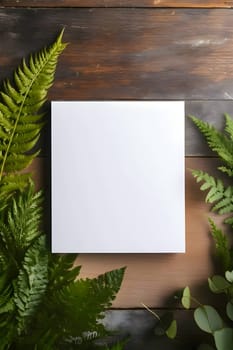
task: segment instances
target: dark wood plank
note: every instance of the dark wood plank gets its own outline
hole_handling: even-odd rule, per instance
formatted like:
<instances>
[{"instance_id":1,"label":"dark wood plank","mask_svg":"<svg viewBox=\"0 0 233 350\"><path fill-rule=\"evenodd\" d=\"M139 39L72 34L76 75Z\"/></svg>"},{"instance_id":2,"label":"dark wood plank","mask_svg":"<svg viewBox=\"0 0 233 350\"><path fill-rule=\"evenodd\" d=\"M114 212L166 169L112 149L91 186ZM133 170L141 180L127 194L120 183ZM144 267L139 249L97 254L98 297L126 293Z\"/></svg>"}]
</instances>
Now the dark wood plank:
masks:
<instances>
[{"instance_id":1,"label":"dark wood plank","mask_svg":"<svg viewBox=\"0 0 233 350\"><path fill-rule=\"evenodd\" d=\"M191 1L183 0L172 1L166 0L106 0L52 0L48 1L44 0L2 0L1 5L7 7L141 7L139 8L148 7L152 8L159 7L173 7L177 8L181 7L192 8L231 8L233 5L233 0L195 0Z\"/></svg>"},{"instance_id":2,"label":"dark wood plank","mask_svg":"<svg viewBox=\"0 0 233 350\"><path fill-rule=\"evenodd\" d=\"M61 58L55 84L49 98L62 100L85 99L220 99L228 100L232 99L233 93L233 28L232 24L233 10L147 9L129 9L0 9L1 45L2 49L0 59L0 74L2 78L7 77L23 56L51 41L62 27L66 27L65 38L70 44Z\"/></svg>"},{"instance_id":3,"label":"dark wood plank","mask_svg":"<svg viewBox=\"0 0 233 350\"><path fill-rule=\"evenodd\" d=\"M126 346L126 350L140 350L144 349L149 350L160 349L167 350L196 349L203 339L203 334L196 326L193 319L193 311L175 310L171 310L174 314L174 316L178 323L178 332L177 336L178 340L170 340L165 337L156 337L153 331L157 322L156 318L147 311L145 310L111 310L106 313L105 321L104 319L105 325L111 330L119 331L119 338L129 334L129 341ZM165 312L154 308L153 312L160 316ZM98 342L102 344L111 344L111 338L107 338L105 342Z\"/></svg>"}]
</instances>

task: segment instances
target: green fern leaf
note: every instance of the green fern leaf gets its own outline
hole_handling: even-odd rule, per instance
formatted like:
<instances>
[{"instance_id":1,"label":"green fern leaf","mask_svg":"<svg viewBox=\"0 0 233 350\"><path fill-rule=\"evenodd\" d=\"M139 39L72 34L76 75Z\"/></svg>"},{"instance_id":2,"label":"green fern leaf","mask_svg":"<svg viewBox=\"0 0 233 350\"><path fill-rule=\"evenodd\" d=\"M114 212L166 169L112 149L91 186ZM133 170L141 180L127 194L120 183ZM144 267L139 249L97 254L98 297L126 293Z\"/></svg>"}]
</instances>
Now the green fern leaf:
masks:
<instances>
[{"instance_id":1,"label":"green fern leaf","mask_svg":"<svg viewBox=\"0 0 233 350\"><path fill-rule=\"evenodd\" d=\"M59 289L49 290L44 301L44 309L40 316L44 321L46 331L49 329L53 330L52 334L58 334L59 339L60 341L69 336L82 336L84 332L92 331L96 331L99 336L106 334L106 332L103 326L99 321L103 317L103 313L111 304L120 288L125 270L124 268L108 272L94 279L79 279Z\"/></svg>"},{"instance_id":2,"label":"green fern leaf","mask_svg":"<svg viewBox=\"0 0 233 350\"><path fill-rule=\"evenodd\" d=\"M221 215L232 213L233 213L233 203L229 203L231 204L226 204L225 206L218 210L218 213Z\"/></svg>"},{"instance_id":3,"label":"green fern leaf","mask_svg":"<svg viewBox=\"0 0 233 350\"><path fill-rule=\"evenodd\" d=\"M47 285L48 277L48 255L47 253L45 236L40 236L28 249L25 255L24 261L15 284L14 301L17 308L17 317L18 326L17 324L18 334L20 334L26 330L29 323L34 315L40 304L45 293Z\"/></svg>"},{"instance_id":4,"label":"green fern leaf","mask_svg":"<svg viewBox=\"0 0 233 350\"><path fill-rule=\"evenodd\" d=\"M48 287L52 294L52 290L56 291L57 290L64 287L65 286L67 286L77 278L80 272L81 266L74 266L76 258L77 258L77 254L50 254L49 259L49 283Z\"/></svg>"},{"instance_id":5,"label":"green fern leaf","mask_svg":"<svg viewBox=\"0 0 233 350\"><path fill-rule=\"evenodd\" d=\"M190 116L191 119L205 137L210 148L219 155L220 158L227 164L229 168L233 168L233 143L231 139L222 133L216 130L214 127L207 123L193 116ZM230 125L228 117L227 120L226 118L228 125L227 123L226 129L230 134L230 130L231 126Z\"/></svg>"},{"instance_id":6,"label":"green fern leaf","mask_svg":"<svg viewBox=\"0 0 233 350\"><path fill-rule=\"evenodd\" d=\"M217 203L212 207L212 211L217 211L220 215L233 213L233 186L229 186L225 188L222 181L211 176L207 173L199 170L193 170L192 173L195 178L196 178L197 182L203 182L200 188L202 190L208 190L206 197L206 202L211 203ZM224 222L229 223L232 221L227 219Z\"/></svg>"},{"instance_id":7,"label":"green fern leaf","mask_svg":"<svg viewBox=\"0 0 233 350\"><path fill-rule=\"evenodd\" d=\"M1 338L0 346L0 350L7 350L12 348L11 346L14 340L15 336L15 321L13 317L8 315L2 314L4 315L0 315L0 340Z\"/></svg>"},{"instance_id":8,"label":"green fern leaf","mask_svg":"<svg viewBox=\"0 0 233 350\"><path fill-rule=\"evenodd\" d=\"M229 135L231 140L233 140L233 121L231 117L230 118L229 114L226 113L225 116L225 130Z\"/></svg>"},{"instance_id":9,"label":"green fern leaf","mask_svg":"<svg viewBox=\"0 0 233 350\"><path fill-rule=\"evenodd\" d=\"M13 296L13 289L11 284L9 284L5 289L1 291L0 300L0 314L11 312L14 310L14 304L12 296Z\"/></svg>"},{"instance_id":10,"label":"green fern leaf","mask_svg":"<svg viewBox=\"0 0 233 350\"><path fill-rule=\"evenodd\" d=\"M216 211L223 208L228 207L230 204L231 206L232 200L232 199L228 197L225 198L220 201L214 206L212 210L215 211Z\"/></svg>"},{"instance_id":11,"label":"green fern leaf","mask_svg":"<svg viewBox=\"0 0 233 350\"><path fill-rule=\"evenodd\" d=\"M23 193L18 195L9 202L9 207L7 212L0 223L0 251L5 257L14 261L18 259L18 263L20 263L21 258L25 251L30 245L34 239L41 235L39 228L42 216L42 193L40 192L34 193L34 186L31 182L31 186Z\"/></svg>"},{"instance_id":12,"label":"green fern leaf","mask_svg":"<svg viewBox=\"0 0 233 350\"><path fill-rule=\"evenodd\" d=\"M207 173L199 170L193 170L192 173L194 177L195 177L197 182L203 182L203 183L200 188L203 191L209 189L209 191L206 196L206 202L211 203L212 203L221 199L224 197L224 187L222 181L218 180L215 180L215 178L211 176Z\"/></svg>"},{"instance_id":13,"label":"green fern leaf","mask_svg":"<svg viewBox=\"0 0 233 350\"><path fill-rule=\"evenodd\" d=\"M224 173L228 175L229 177L233 177L233 169L231 168L230 168L223 166L219 166L221 167L217 167L219 168L217 169Z\"/></svg>"},{"instance_id":14,"label":"green fern leaf","mask_svg":"<svg viewBox=\"0 0 233 350\"><path fill-rule=\"evenodd\" d=\"M7 187L2 186L6 181L4 176L8 176L8 182L10 181L9 174L17 172L27 167L38 154L38 152L34 152L29 155L25 154L32 150L37 142L43 123L41 122L43 115L38 113L39 110L46 101L47 91L52 85L58 58L61 53L67 44L62 43L63 31L51 46L30 57L28 65L24 59L22 64L16 71L14 75L14 82L13 86L8 80L3 84L3 90L0 94L1 98L0 107L0 183L1 195L5 194L7 198L13 187ZM27 183L24 180L24 189Z\"/></svg>"},{"instance_id":15,"label":"green fern leaf","mask_svg":"<svg viewBox=\"0 0 233 350\"><path fill-rule=\"evenodd\" d=\"M218 257L222 265L224 271L229 270L227 269L232 269L231 255L229 242L226 236L221 229L217 228L213 220L209 219L209 221L211 229L211 234L214 240L216 249L216 254Z\"/></svg>"}]
</instances>

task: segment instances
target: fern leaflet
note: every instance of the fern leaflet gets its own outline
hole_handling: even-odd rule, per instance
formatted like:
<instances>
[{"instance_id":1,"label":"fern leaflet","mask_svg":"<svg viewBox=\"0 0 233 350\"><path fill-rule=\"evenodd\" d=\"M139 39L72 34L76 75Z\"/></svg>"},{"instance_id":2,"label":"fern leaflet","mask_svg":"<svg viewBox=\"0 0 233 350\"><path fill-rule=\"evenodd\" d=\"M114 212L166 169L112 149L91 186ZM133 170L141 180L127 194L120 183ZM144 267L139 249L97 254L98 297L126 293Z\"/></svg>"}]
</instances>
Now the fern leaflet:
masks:
<instances>
[{"instance_id":1,"label":"fern leaflet","mask_svg":"<svg viewBox=\"0 0 233 350\"><path fill-rule=\"evenodd\" d=\"M64 255L56 254L50 254L49 259L49 283L48 288L52 290L56 290L60 289L65 286L69 285L70 283L76 281L74 280L78 277L81 267L82 266L74 266L76 258L77 258L77 254L62 254Z\"/></svg>"},{"instance_id":2,"label":"fern leaflet","mask_svg":"<svg viewBox=\"0 0 233 350\"><path fill-rule=\"evenodd\" d=\"M14 301L18 309L17 322L18 320L17 329L19 334L26 331L28 323L34 315L39 305L46 290L48 278L48 270L47 266L48 262L48 253L47 253L45 236L40 236L28 249L25 255L24 260L17 279L15 285Z\"/></svg>"},{"instance_id":3,"label":"fern leaflet","mask_svg":"<svg viewBox=\"0 0 233 350\"><path fill-rule=\"evenodd\" d=\"M99 321L103 316L103 312L111 305L111 301L113 301L121 285L125 268L108 272L93 279L81 279L71 282L59 289L57 288L48 290L46 297L43 303L44 308L39 316L39 319L43 319L44 331L41 328L41 339L45 339L43 335L47 333L50 328L52 334L57 334L57 341L62 342L67 337L81 335L89 331L94 331L98 333L98 337L102 335L106 334L104 327Z\"/></svg>"},{"instance_id":4,"label":"fern leaflet","mask_svg":"<svg viewBox=\"0 0 233 350\"><path fill-rule=\"evenodd\" d=\"M213 221L214 220L209 219L209 221L211 229L211 234L214 240L216 249L216 253L218 257L222 264L224 271L233 269L232 268L230 246L227 238L225 234L218 228L217 227Z\"/></svg>"},{"instance_id":5,"label":"fern leaflet","mask_svg":"<svg viewBox=\"0 0 233 350\"><path fill-rule=\"evenodd\" d=\"M217 203L212 207L212 211L217 211L220 215L225 214L233 214L233 186L229 186L225 188L222 181L211 176L207 173L199 170L193 170L192 173L198 183L203 182L200 188L203 191L208 190L206 197L206 202L211 203ZM233 225L233 220L231 223L231 218L226 218L225 222Z\"/></svg>"}]
</instances>

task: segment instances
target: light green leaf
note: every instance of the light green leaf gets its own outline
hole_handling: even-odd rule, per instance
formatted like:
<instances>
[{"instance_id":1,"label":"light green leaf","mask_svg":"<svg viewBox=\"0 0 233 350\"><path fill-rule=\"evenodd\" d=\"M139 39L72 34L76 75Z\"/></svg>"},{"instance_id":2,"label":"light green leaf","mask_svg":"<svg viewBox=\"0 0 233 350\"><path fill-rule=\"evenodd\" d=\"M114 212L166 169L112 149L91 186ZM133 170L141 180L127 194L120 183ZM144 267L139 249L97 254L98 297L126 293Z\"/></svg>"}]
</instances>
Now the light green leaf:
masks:
<instances>
[{"instance_id":1,"label":"light green leaf","mask_svg":"<svg viewBox=\"0 0 233 350\"><path fill-rule=\"evenodd\" d=\"M185 309L189 309L191 305L191 296L190 289L188 286L184 288L182 297L181 302L182 304Z\"/></svg>"},{"instance_id":2,"label":"light green leaf","mask_svg":"<svg viewBox=\"0 0 233 350\"><path fill-rule=\"evenodd\" d=\"M199 307L195 310L194 315L195 322L196 322L200 329L208 333L213 333L217 330L221 329L223 326L223 321L219 314L218 313L213 307L208 305L204 305L204 306Z\"/></svg>"},{"instance_id":3,"label":"light green leaf","mask_svg":"<svg viewBox=\"0 0 233 350\"><path fill-rule=\"evenodd\" d=\"M233 346L233 329L231 328L221 328L223 329L216 330L214 333L214 338L217 350L231 350Z\"/></svg>"},{"instance_id":4,"label":"light green leaf","mask_svg":"<svg viewBox=\"0 0 233 350\"><path fill-rule=\"evenodd\" d=\"M168 329L166 331L166 335L169 337L167 338L174 339L176 337L177 331L177 324L176 320L173 320L170 325Z\"/></svg>"},{"instance_id":5,"label":"light green leaf","mask_svg":"<svg viewBox=\"0 0 233 350\"><path fill-rule=\"evenodd\" d=\"M227 315L229 318L229 319L233 321L233 302L231 301L227 303L226 307L226 311Z\"/></svg>"},{"instance_id":6,"label":"light green leaf","mask_svg":"<svg viewBox=\"0 0 233 350\"><path fill-rule=\"evenodd\" d=\"M231 283L233 283L233 271L226 271L225 274L225 276L228 282L229 281Z\"/></svg>"}]
</instances>

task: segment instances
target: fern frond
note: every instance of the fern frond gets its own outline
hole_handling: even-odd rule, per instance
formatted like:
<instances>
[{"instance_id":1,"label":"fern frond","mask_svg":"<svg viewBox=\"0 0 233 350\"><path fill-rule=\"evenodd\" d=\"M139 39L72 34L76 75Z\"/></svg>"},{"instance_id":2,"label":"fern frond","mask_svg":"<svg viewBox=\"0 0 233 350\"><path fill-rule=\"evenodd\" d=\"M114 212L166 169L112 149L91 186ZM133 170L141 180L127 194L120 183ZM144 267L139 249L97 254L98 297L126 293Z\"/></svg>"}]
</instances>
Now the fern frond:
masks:
<instances>
[{"instance_id":1,"label":"fern frond","mask_svg":"<svg viewBox=\"0 0 233 350\"><path fill-rule=\"evenodd\" d=\"M229 135L230 139L233 140L233 121L231 117L230 118L229 114L226 113L225 116L225 130Z\"/></svg>"},{"instance_id":2,"label":"fern frond","mask_svg":"<svg viewBox=\"0 0 233 350\"><path fill-rule=\"evenodd\" d=\"M232 268L232 263L231 258L230 245L228 240L226 236L221 229L217 228L217 227L212 219L209 219L209 221L211 229L211 234L214 240L216 249L216 254L221 262L224 271L233 269Z\"/></svg>"},{"instance_id":3,"label":"fern frond","mask_svg":"<svg viewBox=\"0 0 233 350\"><path fill-rule=\"evenodd\" d=\"M203 182L200 188L203 191L208 190L206 197L206 202L211 203L217 203L212 207L212 211L217 211L220 215L225 214L233 214L233 186L229 186L225 188L222 181L211 176L207 173L199 170L193 170L192 173L198 183ZM230 218L226 218L225 222L233 226L233 222Z\"/></svg>"},{"instance_id":4,"label":"fern frond","mask_svg":"<svg viewBox=\"0 0 233 350\"><path fill-rule=\"evenodd\" d=\"M99 336L106 334L104 327L99 321L103 317L103 313L111 304L120 288L125 270L124 268L108 272L93 279L79 279L59 289L53 289L53 294L49 289L43 304L44 308L40 317L44 320L46 330L53 329L53 334L58 334L60 342L61 341L70 336L82 336L84 332L92 331L96 331Z\"/></svg>"},{"instance_id":5,"label":"fern frond","mask_svg":"<svg viewBox=\"0 0 233 350\"><path fill-rule=\"evenodd\" d=\"M77 257L77 254L50 254L49 259L49 282L48 287L50 291L55 290L55 291L65 286L67 286L77 278L80 272L81 266L74 266L75 261Z\"/></svg>"},{"instance_id":6,"label":"fern frond","mask_svg":"<svg viewBox=\"0 0 233 350\"><path fill-rule=\"evenodd\" d=\"M33 183L31 182L27 190L22 193L20 193L12 199L9 203L9 207L4 220L0 222L0 233L1 243L0 250L7 258L12 257L12 258L20 261L23 254L27 247L31 244L33 240L41 234L39 227L41 222L42 214L42 208L41 204L43 199L41 191L35 193Z\"/></svg>"},{"instance_id":7,"label":"fern frond","mask_svg":"<svg viewBox=\"0 0 233 350\"><path fill-rule=\"evenodd\" d=\"M46 245L46 241L45 236L40 236L28 249L25 256L22 266L17 279L15 283L14 302L17 307L17 326L18 334L20 334L26 330L29 323L34 315L40 304L45 293L47 285L48 279L48 255Z\"/></svg>"},{"instance_id":8,"label":"fern frond","mask_svg":"<svg viewBox=\"0 0 233 350\"><path fill-rule=\"evenodd\" d=\"M213 151L217 153L220 158L227 164L230 169L233 169L233 143L231 137L230 138L223 133L220 132L215 128L208 123L205 122L193 116L190 116L190 117L194 124L198 127L201 132L205 137L209 146ZM231 128L232 126L229 118L227 117L226 121L227 121L226 131L231 134Z\"/></svg>"},{"instance_id":9,"label":"fern frond","mask_svg":"<svg viewBox=\"0 0 233 350\"><path fill-rule=\"evenodd\" d=\"M202 191L209 190L206 196L206 202L211 203L218 201L224 198L224 188L223 184L221 180L217 180L212 176L211 176L207 173L200 170L193 170L192 173L193 175L196 179L197 183L202 182L204 182L203 183L200 188Z\"/></svg>"},{"instance_id":10,"label":"fern frond","mask_svg":"<svg viewBox=\"0 0 233 350\"><path fill-rule=\"evenodd\" d=\"M29 62L23 60L22 64L16 71L14 75L14 82L12 85L8 80L4 83L2 92L0 92L1 99L0 106L0 186L1 196L7 196L16 190L23 190L28 184L28 180L24 175L20 180L20 186L16 186L15 181L11 184L10 174L20 171L28 166L38 154L38 152L33 152L29 154L37 143L41 129L43 125L42 119L43 115L38 112L46 100L48 90L52 85L58 58L61 53L67 44L62 43L63 31L51 46L30 57ZM3 185L8 183L8 187ZM22 175L18 174L18 178Z\"/></svg>"}]
</instances>

